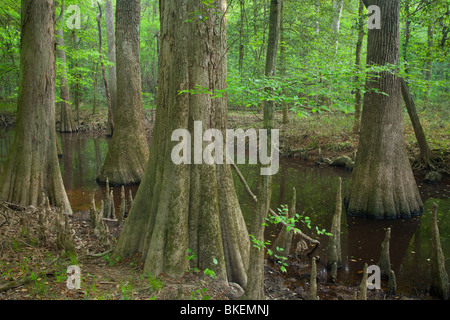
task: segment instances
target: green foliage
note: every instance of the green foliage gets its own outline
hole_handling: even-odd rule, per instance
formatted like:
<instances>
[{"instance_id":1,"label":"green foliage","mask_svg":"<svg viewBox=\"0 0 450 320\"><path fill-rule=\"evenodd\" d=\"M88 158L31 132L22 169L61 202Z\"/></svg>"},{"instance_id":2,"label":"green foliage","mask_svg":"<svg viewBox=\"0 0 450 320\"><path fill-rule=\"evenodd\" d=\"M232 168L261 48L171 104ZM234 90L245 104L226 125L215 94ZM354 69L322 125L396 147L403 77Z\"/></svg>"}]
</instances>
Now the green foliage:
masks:
<instances>
[{"instance_id":1,"label":"green foliage","mask_svg":"<svg viewBox=\"0 0 450 320\"><path fill-rule=\"evenodd\" d=\"M307 216L297 214L292 218L287 218L288 208L286 205L282 205L277 209L278 215L276 216L269 214L266 220L267 222L262 224L267 227L270 225L268 223L277 225L275 224L283 223L287 231L300 232L300 230L296 226L298 222L304 224L308 229L312 229L311 221L309 217ZM253 235L248 235L251 239L253 246L259 250L263 249L267 250L268 256L273 256L276 260L276 261L280 266L280 270L283 272L287 272L287 257L279 254L285 250L277 246L274 250L268 247L271 245L271 241L267 240L263 241L258 239ZM315 226L315 231L317 235L326 235L330 237L331 233L327 232L326 229L321 229L317 226Z\"/></svg>"},{"instance_id":2,"label":"green foliage","mask_svg":"<svg viewBox=\"0 0 450 320\"><path fill-rule=\"evenodd\" d=\"M148 275L148 280L150 287L152 290L157 292L157 291L161 290L164 284L161 280L156 277L152 276L153 275Z\"/></svg>"},{"instance_id":3,"label":"green foliage","mask_svg":"<svg viewBox=\"0 0 450 320\"><path fill-rule=\"evenodd\" d=\"M229 2L227 8L228 69L227 90L219 92L212 89L195 87L185 91L191 94L209 94L212 98L227 96L230 106L257 107L265 100L274 100L278 109L287 105L291 112L301 117L314 113L334 111L353 112L355 88L364 91L367 78L373 71L372 66L366 66L366 36L362 48L360 69L355 68L355 48L358 29L358 2L344 1L338 36L331 29L331 20L334 14L332 2L308 0L299 2L285 1L282 18L283 30L280 41L276 77L269 79L264 78L265 59L268 33L269 6L267 2L259 1ZM450 100L449 82L448 41L450 22L448 11L449 0L425 2L421 0L412 0L401 7L401 63L398 67L408 79L418 107L430 113L444 101ZM98 10L96 2L89 0L66 0L66 8L72 5L79 5L82 16L80 30L71 30L63 25L67 66L67 75L73 104L76 88L81 99L89 106L93 104L95 78L98 85L98 102L101 107L106 108L105 91L99 63L97 19ZM0 15L0 99L10 103L18 97L20 51L20 2L5 0ZM145 109L155 108L157 93L158 57L160 41L158 0L141 0L141 27L140 52L143 100ZM191 12L188 21L197 23L209 19L212 14L218 14L213 0L204 0L199 11ZM103 61L106 67L112 64L107 60L106 24L104 14L102 19L103 43ZM57 74L61 73L64 67L57 60ZM409 21L409 34L407 43L405 21ZM432 67L431 78L427 78L427 68ZM14 103L8 106L7 111L17 108ZM56 93L56 102L60 101L59 92ZM65 12L65 20L69 19L69 13ZM54 14L59 15L59 6ZM431 26L431 35L427 30Z\"/></svg>"}]
</instances>

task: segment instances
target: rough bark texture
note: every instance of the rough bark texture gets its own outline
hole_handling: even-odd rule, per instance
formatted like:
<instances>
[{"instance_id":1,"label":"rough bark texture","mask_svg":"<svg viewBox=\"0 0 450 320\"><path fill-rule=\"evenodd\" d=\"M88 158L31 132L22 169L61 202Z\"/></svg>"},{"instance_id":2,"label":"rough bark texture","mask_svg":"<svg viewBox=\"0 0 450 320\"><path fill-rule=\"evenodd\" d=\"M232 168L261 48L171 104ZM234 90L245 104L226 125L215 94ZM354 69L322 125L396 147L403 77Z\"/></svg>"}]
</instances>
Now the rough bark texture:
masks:
<instances>
[{"instance_id":1,"label":"rough bark texture","mask_svg":"<svg viewBox=\"0 0 450 320\"><path fill-rule=\"evenodd\" d=\"M258 202L256 203L251 225L251 235L255 237L258 241L264 242L264 223L270 208L272 179L272 175L260 175L258 179L257 196ZM276 65L280 31L280 17L282 0L271 0L270 8L269 27L269 33L266 58L265 77L273 77L276 72ZM251 245L250 256L250 265L248 273L249 282L243 297L245 299L257 300L264 299L264 250ZM271 150L270 141L270 133L274 126L274 117L273 117L275 106L274 101L264 101L264 127L267 131L269 136L267 140L268 144L267 150Z\"/></svg>"},{"instance_id":2,"label":"rough bark texture","mask_svg":"<svg viewBox=\"0 0 450 320\"><path fill-rule=\"evenodd\" d=\"M96 18L99 36L99 56L103 78L104 83L105 87L107 104L108 115L107 126L107 136L112 136L114 129L114 120L111 102L111 98L108 81L107 80L105 68L103 61L102 44L102 31L101 24L102 12L101 8L100 3L96 3L98 4L99 13Z\"/></svg>"},{"instance_id":3,"label":"rough bark texture","mask_svg":"<svg viewBox=\"0 0 450 320\"><path fill-rule=\"evenodd\" d=\"M431 265L431 280L430 293L439 297L442 299L447 300L449 296L449 278L445 268L445 257L441 246L440 239L440 234L437 222L437 207L436 203L433 203L432 218L432 242Z\"/></svg>"},{"instance_id":4,"label":"rough bark texture","mask_svg":"<svg viewBox=\"0 0 450 320\"><path fill-rule=\"evenodd\" d=\"M358 18L358 37L356 46L355 57L355 66L359 71L361 68L361 51L363 43L364 33L365 35L364 20L364 5L362 1L359 1ZM360 79L358 73L355 77L355 86L356 84L355 93L355 111L353 132L359 133L360 129L361 107L362 104L361 89L359 85Z\"/></svg>"},{"instance_id":5,"label":"rough bark texture","mask_svg":"<svg viewBox=\"0 0 450 320\"><path fill-rule=\"evenodd\" d=\"M400 78L402 95L405 102L406 108L412 124L419 147L420 154L419 155L419 163L423 163L425 166L432 166L432 153L428 145L425 134L421 125L420 120L418 116L414 101L410 93L410 91L406 82L403 78Z\"/></svg>"},{"instance_id":6,"label":"rough bark texture","mask_svg":"<svg viewBox=\"0 0 450 320\"><path fill-rule=\"evenodd\" d=\"M65 2L66 1L62 0L61 5L61 11L60 15L58 19L59 28L55 31L56 37L57 48L56 53L62 67L62 71L60 75L60 88L62 103L61 101L60 128L60 132L74 132L78 130L73 115L70 102L70 97L68 81L67 77L66 60L65 46L63 29L64 25L64 20Z\"/></svg>"},{"instance_id":7,"label":"rough bark texture","mask_svg":"<svg viewBox=\"0 0 450 320\"><path fill-rule=\"evenodd\" d=\"M23 205L31 205L38 206L47 195L52 204L61 207L63 213L71 214L72 212L62 180L57 153L55 121L55 80L56 76L54 27L55 21L55 8L52 0L33 1L29 0L22 0L21 38L20 89L19 88L17 119L14 141L4 167L0 185L1 197L5 200Z\"/></svg>"},{"instance_id":8,"label":"rough bark texture","mask_svg":"<svg viewBox=\"0 0 450 320\"><path fill-rule=\"evenodd\" d=\"M362 114L359 146L352 178L346 199L347 213L351 215L380 219L407 218L421 213L423 206L406 151L402 126L402 114L400 88L397 74L389 72L381 72L378 78L368 80L366 84L367 90L364 96L364 106ZM389 64L396 65L399 59L399 18L400 0L393 1L364 1L370 4L379 5L381 13L381 29L369 29L368 36L367 63L382 66Z\"/></svg>"},{"instance_id":9,"label":"rough bark texture","mask_svg":"<svg viewBox=\"0 0 450 320\"><path fill-rule=\"evenodd\" d=\"M115 38L114 15L113 0L105 0L105 8L106 26L107 32L108 54L108 58L109 62L113 63L114 65L108 67L109 75L109 86L111 102L111 108L114 116L117 102L117 96L116 73L116 55Z\"/></svg>"},{"instance_id":10,"label":"rough bark texture","mask_svg":"<svg viewBox=\"0 0 450 320\"><path fill-rule=\"evenodd\" d=\"M140 63L140 44L139 40L140 30L140 0L126 1L119 0L116 4L116 30L117 48L116 63L117 73L121 75L117 80L117 87L118 91L116 111L114 115L114 132L108 148L104 163L98 176L98 181L105 182L108 178L111 185L120 185L139 184L142 178L148 158L148 145L144 123L144 116L142 106L142 97Z\"/></svg>"},{"instance_id":11,"label":"rough bark texture","mask_svg":"<svg viewBox=\"0 0 450 320\"><path fill-rule=\"evenodd\" d=\"M187 129L193 135L193 121L202 121L203 129L214 128L224 131L227 125L227 106L225 97L212 99L210 94L180 93L180 90L194 89L198 86L212 90L225 89L226 69L226 29L225 2L217 0L208 5L194 0L184 1L170 0L160 2L161 32L161 44L157 109L155 124L148 165L116 247L115 255L125 257L140 252L145 261L144 272L156 275L163 272L172 277L180 277L186 272L188 248L197 254L189 263L202 269L207 268L214 270L217 279L236 282L245 287L247 280L246 272L248 267L249 238L234 188L230 165L184 164L175 165L171 158L172 149L179 143L171 141L172 132L177 129ZM203 12L200 16L192 12Z\"/></svg>"}]
</instances>

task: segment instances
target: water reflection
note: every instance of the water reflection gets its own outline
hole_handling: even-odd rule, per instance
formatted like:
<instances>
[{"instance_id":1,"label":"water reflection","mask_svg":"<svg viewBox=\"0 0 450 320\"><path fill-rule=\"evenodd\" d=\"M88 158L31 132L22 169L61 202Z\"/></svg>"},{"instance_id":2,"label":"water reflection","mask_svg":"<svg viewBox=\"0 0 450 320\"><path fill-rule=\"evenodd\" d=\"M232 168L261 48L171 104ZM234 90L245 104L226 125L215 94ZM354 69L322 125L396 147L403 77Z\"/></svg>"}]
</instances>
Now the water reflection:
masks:
<instances>
[{"instance_id":1,"label":"water reflection","mask_svg":"<svg viewBox=\"0 0 450 320\"><path fill-rule=\"evenodd\" d=\"M343 264L339 271L338 278L342 283L353 285L360 281L363 264L377 264L386 228L391 227L390 251L392 267L397 277L398 288L400 292L409 293L426 290L430 282L430 271L429 260L431 253L431 238L430 211L433 202L437 202L439 209L438 219L443 250L446 257L450 257L450 193L449 178L444 179L439 186L432 186L421 183L421 177L417 177L421 193L425 206L422 216L404 220L377 221L361 218L352 217L342 214L342 244ZM296 208L298 213L302 213L310 217L313 225L330 231L332 213L335 211L335 199L338 186L338 177L342 177L342 188L346 191L351 173L342 169L325 166L317 167L300 159L280 159L280 171L273 177L272 206L274 210L284 204L290 203L294 186L296 188L297 198ZM105 157L109 140L102 135L84 134L64 134L59 137L62 154L60 161L64 184L74 211L88 210L93 193L98 202L104 198L105 188L97 184L95 179ZM245 219L250 222L254 204L235 174L235 186ZM0 131L0 164L5 161L14 137L13 130ZM318 235L304 226L299 225L303 232L321 241L321 247L314 253L321 257L321 268L325 263L328 237ZM258 171L255 166L241 165L239 167L250 188L255 191ZM266 237L272 239L279 229L271 227L267 229ZM120 190L114 192L117 211L120 204ZM138 186L126 187L126 195L131 190L134 197ZM450 272L450 267L447 262L447 272Z\"/></svg>"}]
</instances>

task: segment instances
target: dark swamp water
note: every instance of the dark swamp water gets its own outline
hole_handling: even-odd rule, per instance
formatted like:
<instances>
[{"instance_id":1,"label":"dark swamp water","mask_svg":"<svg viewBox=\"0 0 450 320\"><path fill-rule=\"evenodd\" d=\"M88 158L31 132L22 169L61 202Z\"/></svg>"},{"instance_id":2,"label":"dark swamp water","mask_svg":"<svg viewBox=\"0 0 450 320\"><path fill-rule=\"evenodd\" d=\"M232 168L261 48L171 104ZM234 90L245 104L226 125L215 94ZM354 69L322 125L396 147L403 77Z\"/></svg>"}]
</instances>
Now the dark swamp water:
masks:
<instances>
[{"instance_id":1,"label":"dark swamp water","mask_svg":"<svg viewBox=\"0 0 450 320\"><path fill-rule=\"evenodd\" d=\"M438 204L438 220L443 250L446 257L447 272L450 273L450 180L447 176L438 186L424 184L419 174L416 178L425 206L422 215L411 219L378 221L347 216L344 211L342 216L341 237L343 264L338 273L338 281L349 286L357 285L361 279L361 273L364 263L370 265L378 262L386 228L391 227L390 255L392 267L396 275L399 293L409 295L420 295L427 291L430 282L431 228L431 208L434 201ZM272 200L272 209L276 210L282 205L290 203L293 187L296 187L297 197L296 207L298 213L311 217L311 230L302 225L297 226L305 233L320 240L321 244L314 254L320 257L318 273L325 273L327 237L315 234L315 226L330 231L332 216L335 210L335 199L338 186L338 177L342 178L343 194L348 186L351 173L340 168L334 168L326 166L316 167L311 163L298 158L280 158L280 171L273 177ZM109 140L102 135L79 133L59 135L63 156L60 160L61 170L66 190L74 212L88 210L93 192L97 201L104 199L105 188L97 184L95 179L105 157ZM235 184L240 203L246 220L250 221L253 205L243 186L235 175ZM4 162L14 138L14 130L0 129L0 164ZM256 178L259 173L254 166L240 165L240 169L252 190L256 190ZM114 191L116 211L120 204L120 191L117 187ZM277 229L272 227L267 229L266 238L273 240ZM138 186L126 187L126 194L131 190L134 197ZM298 277L298 273L289 271L287 277ZM386 288L386 283L382 282L382 287Z\"/></svg>"}]
</instances>

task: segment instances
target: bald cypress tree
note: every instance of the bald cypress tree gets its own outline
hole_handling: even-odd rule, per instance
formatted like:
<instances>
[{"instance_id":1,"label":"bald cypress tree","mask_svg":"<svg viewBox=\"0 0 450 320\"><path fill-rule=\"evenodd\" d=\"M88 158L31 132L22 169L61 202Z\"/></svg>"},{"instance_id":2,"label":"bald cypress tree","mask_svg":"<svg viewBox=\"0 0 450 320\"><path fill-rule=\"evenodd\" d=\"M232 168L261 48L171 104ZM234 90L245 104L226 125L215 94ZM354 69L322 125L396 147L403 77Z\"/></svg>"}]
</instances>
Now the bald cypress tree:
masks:
<instances>
[{"instance_id":1,"label":"bald cypress tree","mask_svg":"<svg viewBox=\"0 0 450 320\"><path fill-rule=\"evenodd\" d=\"M118 241L114 254L125 258L140 252L145 261L144 272L157 275L162 272L173 277L180 277L186 272L188 248L195 253L195 259L190 260L191 266L213 269L217 279L233 281L245 286L247 279L246 272L248 267L249 239L234 187L230 165L224 164L175 164L171 158L172 149L180 142L172 141L172 133L177 129L185 129L193 136L194 121L202 121L202 133L209 128L219 129L224 135L227 127L227 106L226 97L213 97L208 93L195 93L191 91L199 87L214 92L225 89L226 71L226 28L225 1L219 0L208 2L193 0L168 0L160 2L161 33L157 107L154 131L147 168Z\"/></svg>"},{"instance_id":2,"label":"bald cypress tree","mask_svg":"<svg viewBox=\"0 0 450 320\"><path fill-rule=\"evenodd\" d=\"M70 214L72 213L61 175L57 154L55 120L55 89L56 75L55 52L55 8L53 0L34 1L30 0L22 0L21 7L22 16L21 21L20 66L20 83L18 101L17 121L14 141L7 159L0 182L1 197L5 200L23 205L40 205L43 200L42 196L49 197L51 203L61 207L64 213Z\"/></svg>"},{"instance_id":3,"label":"bald cypress tree","mask_svg":"<svg viewBox=\"0 0 450 320\"><path fill-rule=\"evenodd\" d=\"M383 71L370 78L366 84L366 91L364 95L359 146L351 181L345 201L347 208L347 212L351 215L382 219L407 218L421 213L423 206L407 154L402 125L402 112L400 83L395 68L399 61L399 22L400 0L383 1L379 0L364 0L366 6L375 5L380 8L380 29L373 28L368 30L367 64L378 66L393 66L390 71Z\"/></svg>"},{"instance_id":4,"label":"bald cypress tree","mask_svg":"<svg viewBox=\"0 0 450 320\"><path fill-rule=\"evenodd\" d=\"M114 130L103 165L98 176L98 181L105 182L108 178L111 185L124 185L140 183L143 175L148 158L148 146L144 122L144 115L142 105L141 75L139 51L140 53L140 0L118 0L116 4L116 71L119 76L117 80L117 102L114 112Z\"/></svg>"}]
</instances>

